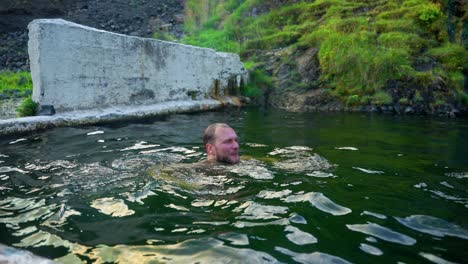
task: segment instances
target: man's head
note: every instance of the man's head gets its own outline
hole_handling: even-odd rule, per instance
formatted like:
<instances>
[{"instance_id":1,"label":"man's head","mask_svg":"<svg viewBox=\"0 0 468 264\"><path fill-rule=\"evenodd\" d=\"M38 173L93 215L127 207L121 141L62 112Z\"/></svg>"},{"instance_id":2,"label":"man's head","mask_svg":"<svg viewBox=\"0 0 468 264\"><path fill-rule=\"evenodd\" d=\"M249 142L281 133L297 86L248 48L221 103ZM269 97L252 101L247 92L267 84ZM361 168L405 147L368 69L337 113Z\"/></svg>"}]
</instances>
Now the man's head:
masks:
<instances>
[{"instance_id":1,"label":"man's head","mask_svg":"<svg viewBox=\"0 0 468 264\"><path fill-rule=\"evenodd\" d=\"M207 127L204 134L203 138L207 153L208 160L214 160L231 164L235 164L239 162L239 149L238 138L236 133L231 127L226 124L222 123L216 123Z\"/></svg>"}]
</instances>

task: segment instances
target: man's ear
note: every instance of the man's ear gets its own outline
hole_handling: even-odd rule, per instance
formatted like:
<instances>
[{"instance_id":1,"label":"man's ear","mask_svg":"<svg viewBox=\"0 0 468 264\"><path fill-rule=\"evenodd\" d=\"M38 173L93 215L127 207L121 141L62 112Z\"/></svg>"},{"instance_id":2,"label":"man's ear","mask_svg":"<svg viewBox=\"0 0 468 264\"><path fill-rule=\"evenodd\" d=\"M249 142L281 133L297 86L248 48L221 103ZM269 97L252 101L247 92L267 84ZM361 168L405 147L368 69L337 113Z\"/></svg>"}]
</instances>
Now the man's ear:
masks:
<instances>
[{"instance_id":1,"label":"man's ear","mask_svg":"<svg viewBox=\"0 0 468 264\"><path fill-rule=\"evenodd\" d=\"M208 142L205 146L206 148L207 154L214 154L213 151L214 151L213 149L213 145L209 143Z\"/></svg>"}]
</instances>

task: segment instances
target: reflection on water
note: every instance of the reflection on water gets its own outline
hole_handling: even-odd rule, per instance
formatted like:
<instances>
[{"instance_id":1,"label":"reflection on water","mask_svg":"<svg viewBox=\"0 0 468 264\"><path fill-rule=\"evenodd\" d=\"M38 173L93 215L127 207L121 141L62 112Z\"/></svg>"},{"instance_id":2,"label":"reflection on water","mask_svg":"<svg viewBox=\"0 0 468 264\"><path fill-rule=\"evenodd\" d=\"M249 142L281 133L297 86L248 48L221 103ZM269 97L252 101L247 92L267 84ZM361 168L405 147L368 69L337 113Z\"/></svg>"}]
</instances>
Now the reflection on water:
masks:
<instances>
[{"instance_id":1,"label":"reflection on water","mask_svg":"<svg viewBox=\"0 0 468 264\"><path fill-rule=\"evenodd\" d=\"M0 140L0 243L23 248L64 263L148 263L152 262L247 263L359 263L373 261L412 263L426 261L437 263L462 263L468 258L467 183L468 168L463 157L468 156L466 145L468 141L467 125L460 121L440 122L384 116L296 114L248 110L237 113L219 112L173 116L160 120L151 120L145 123L83 128L61 128L25 137ZM236 129L241 140L241 163L234 165L215 164L203 161L205 156L200 134L209 123L228 122Z\"/></svg>"}]
</instances>

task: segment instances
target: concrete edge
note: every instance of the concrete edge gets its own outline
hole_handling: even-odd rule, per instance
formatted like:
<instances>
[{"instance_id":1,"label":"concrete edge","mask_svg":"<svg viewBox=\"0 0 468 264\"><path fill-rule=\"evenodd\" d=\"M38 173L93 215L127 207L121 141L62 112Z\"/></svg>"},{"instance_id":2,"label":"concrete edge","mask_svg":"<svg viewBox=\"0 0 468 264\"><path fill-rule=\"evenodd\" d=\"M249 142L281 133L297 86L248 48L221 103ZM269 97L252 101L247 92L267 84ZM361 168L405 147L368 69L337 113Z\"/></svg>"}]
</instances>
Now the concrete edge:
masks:
<instances>
[{"instance_id":1,"label":"concrete edge","mask_svg":"<svg viewBox=\"0 0 468 264\"><path fill-rule=\"evenodd\" d=\"M52 116L37 116L0 120L0 136L6 136L14 134L22 134L57 127L88 125L121 121L128 121L169 114L183 113L212 110L235 104L231 98L225 98L225 100L218 100L210 99L187 101L168 101L150 105L126 106L118 106L102 109L83 110L60 113Z\"/></svg>"}]
</instances>

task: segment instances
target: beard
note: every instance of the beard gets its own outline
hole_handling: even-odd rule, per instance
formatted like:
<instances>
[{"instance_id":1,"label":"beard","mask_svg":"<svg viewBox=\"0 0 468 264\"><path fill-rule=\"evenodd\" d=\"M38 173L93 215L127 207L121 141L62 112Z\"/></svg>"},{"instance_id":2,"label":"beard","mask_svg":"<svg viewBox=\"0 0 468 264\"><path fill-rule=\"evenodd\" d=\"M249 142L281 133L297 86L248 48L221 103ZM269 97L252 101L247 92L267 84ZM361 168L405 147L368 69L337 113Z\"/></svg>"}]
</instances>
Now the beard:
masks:
<instances>
[{"instance_id":1,"label":"beard","mask_svg":"<svg viewBox=\"0 0 468 264\"><path fill-rule=\"evenodd\" d=\"M239 163L240 159L238 154L236 155L217 155L217 161L222 162L229 164L235 164Z\"/></svg>"}]
</instances>

